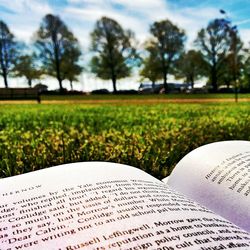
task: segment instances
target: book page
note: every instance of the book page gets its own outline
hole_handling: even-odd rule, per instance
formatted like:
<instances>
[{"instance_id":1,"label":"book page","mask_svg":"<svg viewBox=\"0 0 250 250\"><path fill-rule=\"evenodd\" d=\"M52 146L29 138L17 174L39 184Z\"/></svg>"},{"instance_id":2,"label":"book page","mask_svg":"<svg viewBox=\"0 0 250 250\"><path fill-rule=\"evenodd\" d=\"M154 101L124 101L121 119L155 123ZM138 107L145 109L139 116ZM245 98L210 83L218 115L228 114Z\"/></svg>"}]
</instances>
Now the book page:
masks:
<instances>
[{"instance_id":1,"label":"book page","mask_svg":"<svg viewBox=\"0 0 250 250\"><path fill-rule=\"evenodd\" d=\"M70 250L81 249L132 249L136 250L145 249L171 250L180 249L206 250L213 249L250 249L250 235L221 217L172 190L165 184L136 168L118 164L96 162L88 163L89 162L64 165L1 180L0 185L0 250L29 249Z\"/></svg>"},{"instance_id":2,"label":"book page","mask_svg":"<svg viewBox=\"0 0 250 250\"><path fill-rule=\"evenodd\" d=\"M168 183L171 187L180 192L193 199L248 231L250 231L250 142L244 141L227 141L209 144L201 147L191 152L180 161L169 178Z\"/></svg>"}]
</instances>

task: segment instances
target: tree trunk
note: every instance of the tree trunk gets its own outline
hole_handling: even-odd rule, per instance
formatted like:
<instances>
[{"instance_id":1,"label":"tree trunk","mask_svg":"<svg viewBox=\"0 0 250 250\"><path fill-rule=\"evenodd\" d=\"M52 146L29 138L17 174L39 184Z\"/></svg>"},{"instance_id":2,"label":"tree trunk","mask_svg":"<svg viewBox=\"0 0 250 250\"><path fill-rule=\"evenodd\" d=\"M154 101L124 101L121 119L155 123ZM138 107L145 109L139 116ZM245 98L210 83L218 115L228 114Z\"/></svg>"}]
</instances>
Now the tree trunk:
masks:
<instances>
[{"instance_id":1,"label":"tree trunk","mask_svg":"<svg viewBox=\"0 0 250 250\"><path fill-rule=\"evenodd\" d=\"M112 62L111 64L111 77L113 85L113 93L116 94L117 93L116 84L116 80L117 80L114 67Z\"/></svg>"},{"instance_id":2,"label":"tree trunk","mask_svg":"<svg viewBox=\"0 0 250 250\"><path fill-rule=\"evenodd\" d=\"M73 89L73 82L74 81L70 80L70 85L72 91Z\"/></svg>"},{"instance_id":3,"label":"tree trunk","mask_svg":"<svg viewBox=\"0 0 250 250\"><path fill-rule=\"evenodd\" d=\"M194 86L194 80L193 76L190 76L191 87L193 90Z\"/></svg>"},{"instance_id":4,"label":"tree trunk","mask_svg":"<svg viewBox=\"0 0 250 250\"><path fill-rule=\"evenodd\" d=\"M169 93L168 92L168 88L167 79L167 74L168 73L164 72L164 86L165 94Z\"/></svg>"},{"instance_id":5,"label":"tree trunk","mask_svg":"<svg viewBox=\"0 0 250 250\"><path fill-rule=\"evenodd\" d=\"M4 62L4 54L2 46L1 45L0 56L0 62L2 73L3 78L4 80L5 88L8 88L7 72L7 69Z\"/></svg>"},{"instance_id":6,"label":"tree trunk","mask_svg":"<svg viewBox=\"0 0 250 250\"><path fill-rule=\"evenodd\" d=\"M8 88L8 85L7 74L5 70L3 70L3 76L4 80L5 88Z\"/></svg>"},{"instance_id":7,"label":"tree trunk","mask_svg":"<svg viewBox=\"0 0 250 250\"><path fill-rule=\"evenodd\" d=\"M59 53L58 49L59 51L58 45L56 45L56 41L54 39L53 42L55 43L54 47L55 45L54 51L55 55L56 73L57 79L59 83L60 92L63 92L63 89L61 76L60 65Z\"/></svg>"},{"instance_id":8,"label":"tree trunk","mask_svg":"<svg viewBox=\"0 0 250 250\"><path fill-rule=\"evenodd\" d=\"M155 92L155 81L152 81L152 85L153 93Z\"/></svg>"},{"instance_id":9,"label":"tree trunk","mask_svg":"<svg viewBox=\"0 0 250 250\"><path fill-rule=\"evenodd\" d=\"M60 65L59 60L60 59L56 58L56 73L57 79L59 83L60 92L63 92L62 79L61 80L60 69Z\"/></svg>"},{"instance_id":10,"label":"tree trunk","mask_svg":"<svg viewBox=\"0 0 250 250\"><path fill-rule=\"evenodd\" d=\"M216 65L213 65L211 69L211 83L213 91L213 92L217 92L218 88L217 83L217 74Z\"/></svg>"},{"instance_id":11,"label":"tree trunk","mask_svg":"<svg viewBox=\"0 0 250 250\"><path fill-rule=\"evenodd\" d=\"M63 92L62 80L61 80L60 76L57 77L59 84L60 92Z\"/></svg>"},{"instance_id":12,"label":"tree trunk","mask_svg":"<svg viewBox=\"0 0 250 250\"><path fill-rule=\"evenodd\" d=\"M117 93L116 84L116 77L114 76L112 76L113 89L113 93L116 94Z\"/></svg>"},{"instance_id":13,"label":"tree trunk","mask_svg":"<svg viewBox=\"0 0 250 250\"><path fill-rule=\"evenodd\" d=\"M28 79L28 84L31 89L32 86L32 79Z\"/></svg>"}]
</instances>

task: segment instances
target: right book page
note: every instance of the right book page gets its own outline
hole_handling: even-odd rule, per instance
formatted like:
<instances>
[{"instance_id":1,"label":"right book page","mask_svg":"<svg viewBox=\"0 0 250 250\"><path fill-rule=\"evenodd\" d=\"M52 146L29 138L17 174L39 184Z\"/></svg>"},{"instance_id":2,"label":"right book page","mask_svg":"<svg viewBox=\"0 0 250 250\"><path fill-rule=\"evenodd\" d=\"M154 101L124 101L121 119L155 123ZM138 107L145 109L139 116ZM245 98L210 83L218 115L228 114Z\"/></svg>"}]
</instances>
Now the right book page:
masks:
<instances>
[{"instance_id":1,"label":"right book page","mask_svg":"<svg viewBox=\"0 0 250 250\"><path fill-rule=\"evenodd\" d=\"M169 178L165 181L174 189L182 193L236 224L247 231L250 231L250 142L246 141L223 141L209 144L196 149L187 155L179 162Z\"/></svg>"}]
</instances>

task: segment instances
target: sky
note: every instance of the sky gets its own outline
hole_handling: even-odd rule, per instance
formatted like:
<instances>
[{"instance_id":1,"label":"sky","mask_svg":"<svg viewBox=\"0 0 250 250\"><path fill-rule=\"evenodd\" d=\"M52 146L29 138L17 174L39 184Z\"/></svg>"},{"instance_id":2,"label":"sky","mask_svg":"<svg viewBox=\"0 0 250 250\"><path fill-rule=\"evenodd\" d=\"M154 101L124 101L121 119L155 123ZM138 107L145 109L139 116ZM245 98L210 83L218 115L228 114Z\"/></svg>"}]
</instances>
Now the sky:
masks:
<instances>
[{"instance_id":1,"label":"sky","mask_svg":"<svg viewBox=\"0 0 250 250\"><path fill-rule=\"evenodd\" d=\"M88 52L90 44L90 33L93 29L96 21L103 16L106 16L114 19L120 23L124 29L130 29L134 31L140 47L146 39L150 37L149 28L153 22L168 19L177 26L185 30L187 37L186 48L192 48L195 39L198 31L202 28L206 27L209 21L218 18L223 17L218 10L222 9L225 10L232 23L237 25L240 35L246 46L249 46L250 38L250 0L0 0L0 19L4 21L17 39L28 43L32 43L32 39L40 24L43 17L49 13L60 16L61 18L78 39L82 48L83 54L83 63L87 68L89 57ZM91 73L86 72L78 78L80 82L75 84L76 89L87 91L98 88L106 88L111 90L112 86L111 82L103 81L94 77ZM118 82L118 89L131 88L138 88L140 78L135 74L131 77ZM10 86L25 86L25 79L11 79ZM58 83L52 79L43 79L42 82L50 86L50 88L58 88ZM0 87L3 87L3 80L0 78ZM64 86L70 87L65 81Z\"/></svg>"}]
</instances>

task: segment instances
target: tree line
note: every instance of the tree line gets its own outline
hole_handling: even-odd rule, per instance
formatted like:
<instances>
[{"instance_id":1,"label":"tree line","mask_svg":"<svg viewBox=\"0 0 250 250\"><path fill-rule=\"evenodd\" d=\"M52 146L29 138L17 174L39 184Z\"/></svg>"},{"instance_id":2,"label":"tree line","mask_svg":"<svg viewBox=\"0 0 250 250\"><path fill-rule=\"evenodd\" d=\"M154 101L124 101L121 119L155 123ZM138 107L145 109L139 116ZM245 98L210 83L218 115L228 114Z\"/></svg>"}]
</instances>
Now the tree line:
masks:
<instances>
[{"instance_id":1,"label":"tree line","mask_svg":"<svg viewBox=\"0 0 250 250\"><path fill-rule=\"evenodd\" d=\"M117 80L130 76L136 66L139 70L141 78L151 80L153 88L156 82L163 82L166 94L168 90L168 81L169 75L173 75L178 79L183 79L193 87L198 78L206 77L208 85L216 92L219 86L223 85L250 89L250 51L246 48L241 40L237 27L233 25L229 19L223 18L211 20L206 27L199 31L194 42L194 49L185 50L185 45L187 38L185 31L167 19L153 23L150 27L150 37L143 44L143 50L140 49L133 31L124 29L117 21L107 17L101 17L96 23L90 35L91 39L90 51L92 56L89 64L91 72L99 78L112 81L114 92L117 92ZM48 14L42 20L40 26L34 35L30 45L17 41L4 21L0 21L0 74L2 75L5 87L8 88L8 77L25 77L29 86L32 87L32 81L46 75L57 79L60 91L64 90L63 81L68 80L73 90L73 83L84 69L80 59L83 54L78 40L59 16Z\"/></svg>"}]
</instances>

